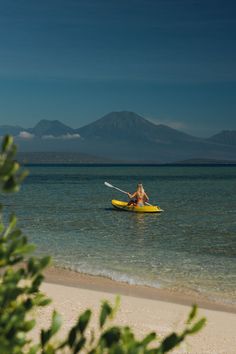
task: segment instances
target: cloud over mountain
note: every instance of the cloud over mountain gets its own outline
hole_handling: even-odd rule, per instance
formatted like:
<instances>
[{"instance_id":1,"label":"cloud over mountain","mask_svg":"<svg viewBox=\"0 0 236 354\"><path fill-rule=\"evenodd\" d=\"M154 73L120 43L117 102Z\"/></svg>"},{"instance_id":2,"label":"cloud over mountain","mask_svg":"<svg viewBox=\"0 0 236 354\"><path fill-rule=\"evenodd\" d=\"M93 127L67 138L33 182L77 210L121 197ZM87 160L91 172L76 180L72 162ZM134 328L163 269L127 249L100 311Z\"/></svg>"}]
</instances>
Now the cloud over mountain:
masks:
<instances>
[{"instance_id":1,"label":"cloud over mountain","mask_svg":"<svg viewBox=\"0 0 236 354\"><path fill-rule=\"evenodd\" d=\"M55 136L51 134L52 135L42 135L41 139L55 139L60 140L58 139L66 140L75 139L79 139L80 137L81 136L77 133L72 134L68 133L66 134L64 134L59 136Z\"/></svg>"},{"instance_id":2,"label":"cloud over mountain","mask_svg":"<svg viewBox=\"0 0 236 354\"><path fill-rule=\"evenodd\" d=\"M26 139L33 139L35 135L26 131L21 131L19 134L19 138Z\"/></svg>"}]
</instances>

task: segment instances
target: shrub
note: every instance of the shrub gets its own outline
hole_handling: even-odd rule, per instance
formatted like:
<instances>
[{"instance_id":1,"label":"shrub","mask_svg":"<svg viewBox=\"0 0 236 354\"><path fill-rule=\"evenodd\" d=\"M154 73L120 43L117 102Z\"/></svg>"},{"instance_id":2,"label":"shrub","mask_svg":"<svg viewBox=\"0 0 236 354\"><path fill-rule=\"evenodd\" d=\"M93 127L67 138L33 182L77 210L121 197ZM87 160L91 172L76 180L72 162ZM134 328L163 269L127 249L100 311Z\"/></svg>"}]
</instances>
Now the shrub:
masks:
<instances>
[{"instance_id":1,"label":"shrub","mask_svg":"<svg viewBox=\"0 0 236 354\"><path fill-rule=\"evenodd\" d=\"M49 354L65 352L74 353L80 352L93 354L108 353L120 354L127 353L134 354L138 353L161 354L168 352L182 342L186 337L199 331L205 325L205 318L196 321L197 307L193 306L187 321L185 329L180 334L172 333L157 344L155 333L149 333L141 340L136 338L131 328L124 326L113 325L110 321L114 316L118 308L119 298L113 307L106 301L102 303L99 319L99 332L95 336L93 331L88 331L92 314L89 309L82 313L75 324L70 330L66 338L56 342L54 337L61 327L61 316L55 310L52 315L51 326L46 330L41 328L41 335L38 343L33 343L29 334L36 324L33 314L37 308L48 305L51 301L39 289L44 278L42 272L50 262L50 257L39 258L31 255L34 249L33 245L28 243L27 238L17 226L17 220L14 215L10 216L8 225L4 225L2 218L3 208L0 204L1 217L0 222L0 348L0 354L38 353ZM27 173L21 169L19 163L15 161L16 149L12 137L6 136L3 141L0 156L0 191L9 193L18 191L21 183Z\"/></svg>"}]
</instances>

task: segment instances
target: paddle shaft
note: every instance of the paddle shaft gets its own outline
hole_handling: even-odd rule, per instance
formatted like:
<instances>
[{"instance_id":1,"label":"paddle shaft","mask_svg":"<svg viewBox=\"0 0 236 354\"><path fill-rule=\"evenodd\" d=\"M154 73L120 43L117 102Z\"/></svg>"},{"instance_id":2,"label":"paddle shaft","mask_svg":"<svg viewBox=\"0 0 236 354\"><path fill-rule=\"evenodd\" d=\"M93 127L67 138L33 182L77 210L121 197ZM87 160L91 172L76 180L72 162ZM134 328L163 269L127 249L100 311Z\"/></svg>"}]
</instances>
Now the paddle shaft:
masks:
<instances>
[{"instance_id":1,"label":"paddle shaft","mask_svg":"<svg viewBox=\"0 0 236 354\"><path fill-rule=\"evenodd\" d=\"M113 188L123 193L128 195L129 193L120 189L120 188L114 186L111 188Z\"/></svg>"}]
</instances>

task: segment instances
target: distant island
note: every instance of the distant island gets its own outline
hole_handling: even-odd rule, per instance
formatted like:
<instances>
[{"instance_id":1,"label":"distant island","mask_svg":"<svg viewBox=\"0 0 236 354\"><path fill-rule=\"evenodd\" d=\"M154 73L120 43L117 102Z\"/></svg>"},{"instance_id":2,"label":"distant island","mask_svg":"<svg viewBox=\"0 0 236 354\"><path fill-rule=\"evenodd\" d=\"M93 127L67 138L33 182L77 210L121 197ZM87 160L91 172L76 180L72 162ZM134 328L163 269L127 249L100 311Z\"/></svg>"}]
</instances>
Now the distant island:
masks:
<instances>
[{"instance_id":1,"label":"distant island","mask_svg":"<svg viewBox=\"0 0 236 354\"><path fill-rule=\"evenodd\" d=\"M20 152L17 154L17 158L21 164L27 165L36 164L107 164L116 162L109 159L101 158L97 156L94 156L81 153L65 152Z\"/></svg>"},{"instance_id":2,"label":"distant island","mask_svg":"<svg viewBox=\"0 0 236 354\"><path fill-rule=\"evenodd\" d=\"M126 163L159 164L173 163L196 164L203 163L214 164L236 164L236 130L226 130L208 138L201 138L190 135L162 124L155 124L133 112L121 111L123 112L112 112L89 124L80 128L74 129L57 120L42 120L32 128L4 125L0 126L0 137L9 134L14 136L20 150L19 159L25 163Z\"/></svg>"}]
</instances>

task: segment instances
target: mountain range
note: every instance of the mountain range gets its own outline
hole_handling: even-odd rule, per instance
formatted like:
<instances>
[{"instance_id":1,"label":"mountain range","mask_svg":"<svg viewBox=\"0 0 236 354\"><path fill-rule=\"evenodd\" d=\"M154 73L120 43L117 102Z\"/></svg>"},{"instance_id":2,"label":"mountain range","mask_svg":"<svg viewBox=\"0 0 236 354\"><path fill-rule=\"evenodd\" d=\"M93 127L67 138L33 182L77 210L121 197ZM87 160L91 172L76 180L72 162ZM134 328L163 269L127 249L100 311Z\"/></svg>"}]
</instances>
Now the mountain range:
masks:
<instances>
[{"instance_id":1,"label":"mountain range","mask_svg":"<svg viewBox=\"0 0 236 354\"><path fill-rule=\"evenodd\" d=\"M0 136L7 134L13 134L21 152L33 152L50 153L55 152L79 154L86 156L85 161L89 160L89 156L93 157L92 161L109 161L147 163L169 163L197 159L218 160L232 162L236 162L236 131L234 130L221 132L208 138L201 138L190 135L162 124L155 124L133 112L122 111L110 113L92 123L77 129L73 129L57 120L42 120L32 128L25 128L17 126L4 125L0 126Z\"/></svg>"}]
</instances>

